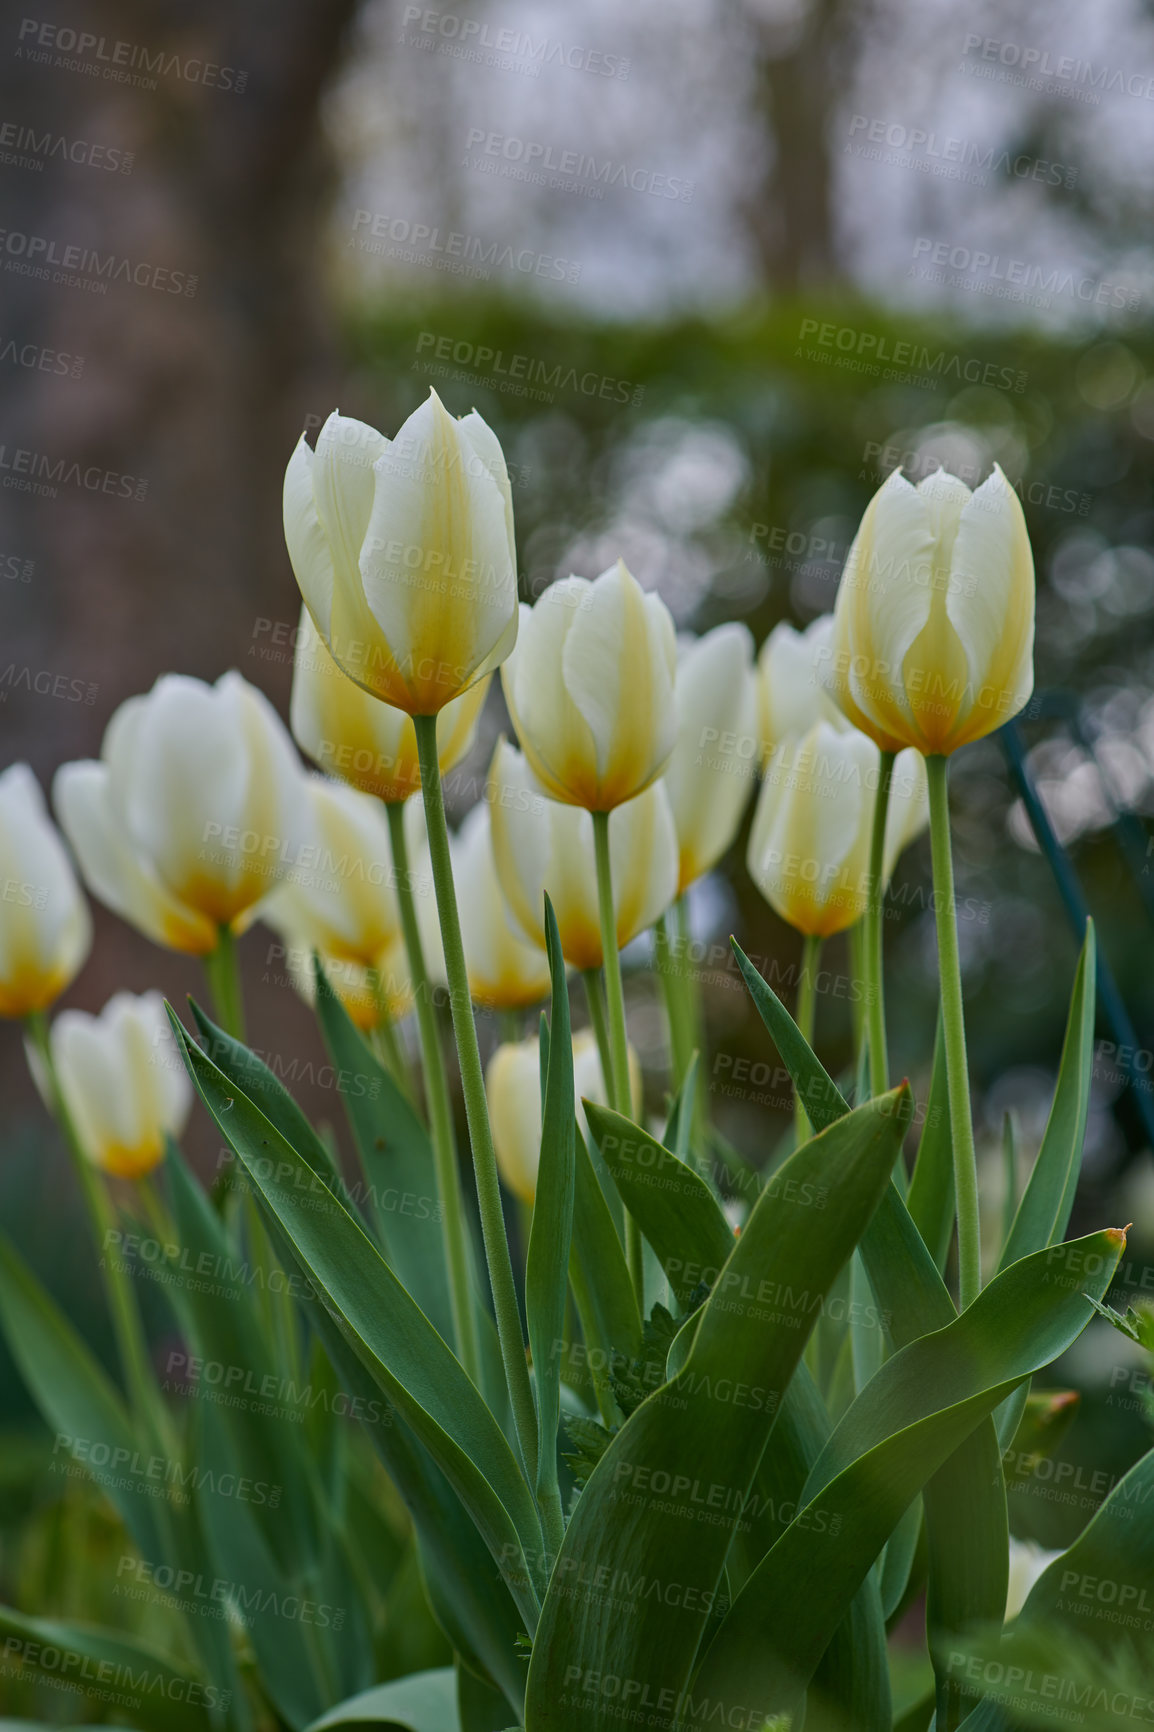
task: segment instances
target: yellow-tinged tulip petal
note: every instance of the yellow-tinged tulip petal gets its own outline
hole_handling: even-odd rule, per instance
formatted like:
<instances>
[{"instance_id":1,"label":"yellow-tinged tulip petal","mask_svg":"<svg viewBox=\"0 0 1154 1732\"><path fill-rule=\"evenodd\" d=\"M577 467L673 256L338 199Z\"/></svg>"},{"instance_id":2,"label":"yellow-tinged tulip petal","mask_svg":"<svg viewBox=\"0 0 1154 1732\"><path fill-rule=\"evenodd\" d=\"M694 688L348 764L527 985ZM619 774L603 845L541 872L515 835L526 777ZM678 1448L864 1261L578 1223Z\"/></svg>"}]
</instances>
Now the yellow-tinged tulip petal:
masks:
<instances>
[{"instance_id":1,"label":"yellow-tinged tulip petal","mask_svg":"<svg viewBox=\"0 0 1154 1732\"><path fill-rule=\"evenodd\" d=\"M830 664L833 689L846 716L885 750L913 746L927 755L948 754L996 729L1023 708L1033 686L1034 571L1021 505L998 466L974 494L956 478L938 470L915 488L895 470L871 501L851 549L837 597Z\"/></svg>"},{"instance_id":2,"label":"yellow-tinged tulip petal","mask_svg":"<svg viewBox=\"0 0 1154 1732\"><path fill-rule=\"evenodd\" d=\"M753 788L758 758L758 704L751 635L744 625L730 622L697 639L679 638L676 683L678 739L663 778L677 830L679 853L679 893L710 869L732 843Z\"/></svg>"},{"instance_id":3,"label":"yellow-tinged tulip petal","mask_svg":"<svg viewBox=\"0 0 1154 1732\"><path fill-rule=\"evenodd\" d=\"M261 917L274 927L328 957L368 968L399 939L400 927L387 822L381 804L372 797L317 775L302 779L300 797L310 808L312 843L290 879L276 889L260 909Z\"/></svg>"},{"instance_id":4,"label":"yellow-tinged tulip petal","mask_svg":"<svg viewBox=\"0 0 1154 1732\"><path fill-rule=\"evenodd\" d=\"M113 798L109 765L96 759L62 764L53 780L53 801L58 818L78 860L85 883L96 898L159 945L193 955L206 955L216 947L220 936L217 922L182 902L167 888L145 855L135 848Z\"/></svg>"},{"instance_id":5,"label":"yellow-tinged tulip petal","mask_svg":"<svg viewBox=\"0 0 1154 1732\"><path fill-rule=\"evenodd\" d=\"M303 773L285 728L264 695L233 671L212 685L181 675L163 675L148 694L130 699L113 714L105 734L98 768L66 766L56 781L61 816L93 892L155 940L196 954L212 949L219 926L242 930L272 888L299 867L308 839L308 803L302 792Z\"/></svg>"},{"instance_id":6,"label":"yellow-tinged tulip petal","mask_svg":"<svg viewBox=\"0 0 1154 1732\"><path fill-rule=\"evenodd\" d=\"M47 1008L69 986L88 955L92 935L90 914L63 844L48 815L40 787L28 764L16 763L0 774L0 1016L18 1018Z\"/></svg>"},{"instance_id":7,"label":"yellow-tinged tulip petal","mask_svg":"<svg viewBox=\"0 0 1154 1732\"><path fill-rule=\"evenodd\" d=\"M113 996L97 1017L75 1010L65 1010L55 1019L50 1032L51 1050L63 1097L86 1155L97 1166L114 1176L135 1179L154 1169L164 1158L166 1136L178 1137L193 1101L191 1083L173 1040L161 994L152 991L139 996L124 991ZM40 1056L29 1046L30 1066L43 1092L47 1092Z\"/></svg>"},{"instance_id":8,"label":"yellow-tinged tulip petal","mask_svg":"<svg viewBox=\"0 0 1154 1732\"><path fill-rule=\"evenodd\" d=\"M389 804L401 801L420 790L420 773L414 724L410 715L367 692L341 672L322 641L306 607L302 610L295 651L290 717L292 733L301 749L329 774ZM492 676L484 676L439 712L437 733L438 755L443 776L469 752Z\"/></svg>"},{"instance_id":9,"label":"yellow-tinged tulip petal","mask_svg":"<svg viewBox=\"0 0 1154 1732\"><path fill-rule=\"evenodd\" d=\"M534 1203L540 1159L542 1128L539 1043L535 1037L516 1043L505 1043L496 1049L486 1069L486 1089L495 1150L500 1173L507 1187L525 1202ZM591 1031L582 1030L573 1037L575 1100L582 1134L588 1139L589 1132L581 1102L585 1098L603 1106L608 1104L596 1045ZM628 1049L632 1096L639 1117L641 1100L641 1070L635 1051Z\"/></svg>"},{"instance_id":10,"label":"yellow-tinged tulip petal","mask_svg":"<svg viewBox=\"0 0 1154 1732\"><path fill-rule=\"evenodd\" d=\"M587 811L546 798L524 757L503 739L495 750L490 772L489 793L493 849L500 885L515 918L530 939L544 943L544 893L549 893L556 915L563 954L570 966L583 970L602 966L602 950L598 908L592 818ZM619 948L653 924L675 898L678 878L678 846L673 816L663 783L658 781L637 798L613 809L609 821L610 861Z\"/></svg>"},{"instance_id":11,"label":"yellow-tinged tulip petal","mask_svg":"<svg viewBox=\"0 0 1154 1732\"><path fill-rule=\"evenodd\" d=\"M781 917L806 935L827 938L848 927L866 911L870 888L869 859L873 815L881 763L877 747L862 733L817 722L803 738L792 737L782 744L765 776L754 817L748 852L748 867L755 884ZM929 820L925 770L919 755L911 750L899 755L894 766L887 818L885 868L887 879L899 852Z\"/></svg>"},{"instance_id":12,"label":"yellow-tinged tulip petal","mask_svg":"<svg viewBox=\"0 0 1154 1732\"><path fill-rule=\"evenodd\" d=\"M270 952L269 962L282 962L295 989L307 1004L315 1004L314 951L318 953L328 981L356 1026L367 1033L384 1021L394 1022L406 1014L412 1006L412 984L403 943L399 937L376 957L371 965L330 954L272 914L261 913L275 927L282 941L278 953Z\"/></svg>"},{"instance_id":13,"label":"yellow-tinged tulip petal","mask_svg":"<svg viewBox=\"0 0 1154 1732\"><path fill-rule=\"evenodd\" d=\"M405 423L394 441L334 413L327 421L313 453L302 440L285 471L284 508L286 543L304 601L331 654L343 671L365 690L412 715L437 713L505 659L517 632L517 590L511 495L504 459L496 437L476 413L454 421L434 393Z\"/></svg>"},{"instance_id":14,"label":"yellow-tinged tulip petal","mask_svg":"<svg viewBox=\"0 0 1154 1732\"><path fill-rule=\"evenodd\" d=\"M849 725L828 688L830 652L834 622L832 615L822 615L800 633L788 622L780 622L771 632L759 652L757 674L762 753L765 762L786 736L804 734L820 719L839 727Z\"/></svg>"},{"instance_id":15,"label":"yellow-tinged tulip petal","mask_svg":"<svg viewBox=\"0 0 1154 1732\"><path fill-rule=\"evenodd\" d=\"M494 857L489 807L483 803L470 810L454 842L453 855L463 941L471 995L475 1002L490 1009L521 1009L540 1003L550 992L550 975L546 951L538 944L530 941L513 917L498 880Z\"/></svg>"},{"instance_id":16,"label":"yellow-tinged tulip petal","mask_svg":"<svg viewBox=\"0 0 1154 1732\"><path fill-rule=\"evenodd\" d=\"M502 669L503 690L522 747L544 789L556 800L591 810L610 810L637 796L662 773L676 742L676 638L671 617L658 596L644 592L620 560L592 582L572 576L550 586L531 610L523 607L520 640Z\"/></svg>"}]
</instances>

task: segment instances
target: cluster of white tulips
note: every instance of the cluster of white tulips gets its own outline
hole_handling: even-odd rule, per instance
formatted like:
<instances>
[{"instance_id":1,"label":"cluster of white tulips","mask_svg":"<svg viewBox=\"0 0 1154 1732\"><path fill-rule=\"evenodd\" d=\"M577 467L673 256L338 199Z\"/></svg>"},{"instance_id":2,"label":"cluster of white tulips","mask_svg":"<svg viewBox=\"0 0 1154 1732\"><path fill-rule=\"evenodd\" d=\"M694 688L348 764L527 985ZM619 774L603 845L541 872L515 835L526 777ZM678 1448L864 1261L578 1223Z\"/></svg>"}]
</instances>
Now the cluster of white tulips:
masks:
<instances>
[{"instance_id":1,"label":"cluster of white tulips","mask_svg":"<svg viewBox=\"0 0 1154 1732\"><path fill-rule=\"evenodd\" d=\"M454 420L433 392L393 439L334 413L311 449L302 438L286 470L283 513L289 556L304 600L295 658L290 729L310 771L266 698L234 671L212 684L169 674L113 714L98 761L64 764L54 782L54 810L90 893L159 944L205 958L220 1021L237 1034L243 1025L234 940L259 918L279 932L302 991L312 992L315 952L357 1023L407 1078L398 1021L415 1012L452 1266L463 1259L450 1118L431 984L443 984L452 1010L481 1214L503 1344L516 1358L495 1160L515 1193L533 1199L541 1113L535 1042L508 1041L489 1062L487 1101L470 1002L500 1013L505 1031L549 993L544 902L551 901L565 962L584 977L592 1032L576 1044L578 1092L630 1113L634 1100L618 951L648 927L670 934L687 890L729 850L760 779L747 856L751 877L778 914L804 935L809 974L823 939L854 926L870 985L870 1071L874 1093L886 1083L880 952L882 896L899 853L932 818L964 1296L976 1279L976 1201L950 874L945 775L947 755L1015 715L1032 689L1033 569L1021 508L999 470L975 493L942 472L913 487L895 472L867 508L832 614L800 632L779 624L759 653L741 623L679 639L666 606L619 562L596 578L561 578L531 608L518 602L511 491L499 440L476 413ZM92 936L88 908L30 770L17 764L0 779L0 1012L26 1021L37 1079L88 1161L116 1176L138 1176L158 1162L190 1105L158 998L117 994L97 1018L69 1010L48 1030L44 1014L84 964ZM498 740L480 799L453 837L446 826L441 779L468 754L496 667L518 744Z\"/></svg>"}]
</instances>

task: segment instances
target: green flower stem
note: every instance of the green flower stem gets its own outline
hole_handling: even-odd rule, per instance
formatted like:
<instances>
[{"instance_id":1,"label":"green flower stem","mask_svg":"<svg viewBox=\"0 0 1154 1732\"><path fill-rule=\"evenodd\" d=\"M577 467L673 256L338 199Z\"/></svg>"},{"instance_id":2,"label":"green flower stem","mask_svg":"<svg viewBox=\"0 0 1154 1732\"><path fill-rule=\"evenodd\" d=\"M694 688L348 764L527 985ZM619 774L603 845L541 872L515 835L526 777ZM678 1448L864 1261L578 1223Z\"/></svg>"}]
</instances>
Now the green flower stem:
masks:
<instances>
[{"instance_id":1,"label":"green flower stem","mask_svg":"<svg viewBox=\"0 0 1154 1732\"><path fill-rule=\"evenodd\" d=\"M869 864L869 897L865 926L865 946L870 1091L873 1097L885 1093L888 1088L888 1069L884 999L883 938L884 905L886 888L884 868L886 824L895 754L888 751L881 751L878 790L875 798Z\"/></svg>"},{"instance_id":2,"label":"green flower stem","mask_svg":"<svg viewBox=\"0 0 1154 1732\"><path fill-rule=\"evenodd\" d=\"M609 811L591 813L594 835L597 886L608 1016L609 1046L612 1076L610 1098L613 1109L630 1119L633 1113L630 1087L624 997L613 898L609 840ZM644 1261L641 1230L632 1214L626 1210L626 1257L639 1308L644 1313Z\"/></svg>"},{"instance_id":3,"label":"green flower stem","mask_svg":"<svg viewBox=\"0 0 1154 1732\"><path fill-rule=\"evenodd\" d=\"M223 925L219 928L218 946L203 959L217 1021L224 1031L239 1041L245 1040L245 1022L241 984L235 937L230 927Z\"/></svg>"},{"instance_id":4,"label":"green flower stem","mask_svg":"<svg viewBox=\"0 0 1154 1732\"><path fill-rule=\"evenodd\" d=\"M680 1089L686 1077L695 1046L691 1004L687 990L692 991L692 983L683 971L684 946L679 947L675 913L672 908L659 918L654 927L657 967L662 986L670 1038L672 1078L675 1092Z\"/></svg>"},{"instance_id":5,"label":"green flower stem","mask_svg":"<svg viewBox=\"0 0 1154 1732\"><path fill-rule=\"evenodd\" d=\"M430 854L445 957L453 1026L456 1040L486 1256L503 1363L522 1461L530 1486L537 1482L537 1422L503 1211L475 1023L473 1017L449 847L436 740L436 715L414 717ZM554 1440L547 1439L544 1446L554 1448Z\"/></svg>"},{"instance_id":6,"label":"green flower stem","mask_svg":"<svg viewBox=\"0 0 1154 1732\"><path fill-rule=\"evenodd\" d=\"M971 1114L948 805L948 759L938 755L926 757L929 790L931 842L943 1028L957 1208L960 1306L965 1309L981 1290L980 1223L976 1159Z\"/></svg>"},{"instance_id":7,"label":"green flower stem","mask_svg":"<svg viewBox=\"0 0 1154 1732\"><path fill-rule=\"evenodd\" d=\"M445 1061L423 953L404 828L403 801L386 804L399 913L409 966L418 1024L437 1185L443 1210L443 1232L456 1346L461 1364L475 1384L479 1378L479 1354L469 1275L464 1206L457 1163Z\"/></svg>"},{"instance_id":8,"label":"green flower stem","mask_svg":"<svg viewBox=\"0 0 1154 1732\"><path fill-rule=\"evenodd\" d=\"M593 968L581 971L590 1021L598 1051L603 1081L607 1100L613 1099L612 1076L613 1072L606 1006L600 970Z\"/></svg>"},{"instance_id":9,"label":"green flower stem","mask_svg":"<svg viewBox=\"0 0 1154 1732\"><path fill-rule=\"evenodd\" d=\"M52 1050L45 1013L36 1011L25 1019L29 1039L40 1060L47 1083L52 1111L65 1141L87 1205L125 1383L136 1414L151 1427L154 1437L168 1447L169 1419L153 1373L141 1317L129 1275L119 1266L110 1245L110 1235L117 1231L117 1216L103 1180L84 1150L63 1093Z\"/></svg>"},{"instance_id":10,"label":"green flower stem","mask_svg":"<svg viewBox=\"0 0 1154 1732\"><path fill-rule=\"evenodd\" d=\"M498 1027L499 1037L502 1043L518 1043L521 1038L521 1024L517 1012L507 1008L501 1010L498 1014Z\"/></svg>"},{"instance_id":11,"label":"green flower stem","mask_svg":"<svg viewBox=\"0 0 1154 1732\"><path fill-rule=\"evenodd\" d=\"M816 983L823 943L822 937L806 935L803 940L802 956L796 1020L797 1026L809 1045L813 1046L816 998ZM811 1136L811 1126L799 1093L795 1093L795 1114L796 1142L799 1146Z\"/></svg>"}]
</instances>

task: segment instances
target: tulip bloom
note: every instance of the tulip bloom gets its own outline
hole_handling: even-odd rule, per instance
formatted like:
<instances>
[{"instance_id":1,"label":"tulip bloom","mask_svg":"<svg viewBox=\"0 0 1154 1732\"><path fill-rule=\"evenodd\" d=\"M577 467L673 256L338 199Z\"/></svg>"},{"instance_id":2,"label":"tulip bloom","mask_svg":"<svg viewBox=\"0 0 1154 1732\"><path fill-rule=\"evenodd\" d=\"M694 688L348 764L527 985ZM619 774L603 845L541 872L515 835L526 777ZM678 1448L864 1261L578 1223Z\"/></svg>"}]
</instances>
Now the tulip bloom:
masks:
<instances>
[{"instance_id":1,"label":"tulip bloom","mask_svg":"<svg viewBox=\"0 0 1154 1732\"><path fill-rule=\"evenodd\" d=\"M809 937L826 938L849 927L867 910L870 888L870 840L880 765L878 749L863 734L818 721L802 739L791 740L764 780L756 809L748 849L748 868L757 887L783 919ZM925 767L919 754L909 749L897 758L893 770L886 828L884 879L887 883L899 853L928 821Z\"/></svg>"},{"instance_id":2,"label":"tulip bloom","mask_svg":"<svg viewBox=\"0 0 1154 1732\"><path fill-rule=\"evenodd\" d=\"M302 609L295 651L290 716L291 729L298 746L326 772L390 805L419 792L421 784L415 729L410 716L363 689L340 670L322 641L306 607ZM459 762L472 747L477 720L489 688L490 676L484 676L444 707L438 718L437 745L442 775Z\"/></svg>"},{"instance_id":3,"label":"tulip bloom","mask_svg":"<svg viewBox=\"0 0 1154 1732\"><path fill-rule=\"evenodd\" d=\"M234 671L212 685L181 675L163 675L148 694L127 700L114 714L104 736L101 760L62 765L54 781L55 806L92 894L159 944L203 956L215 949L222 926L240 931L251 919L256 906L297 864L307 835L301 769L286 731L266 697Z\"/></svg>"},{"instance_id":4,"label":"tulip bloom","mask_svg":"<svg viewBox=\"0 0 1154 1732\"><path fill-rule=\"evenodd\" d=\"M393 868L387 824L381 806L370 797L316 775L302 780L301 795L311 809L312 846L307 861L261 906L261 916L290 929L305 942L331 956L370 967L400 936L399 914L393 884Z\"/></svg>"},{"instance_id":5,"label":"tulip bloom","mask_svg":"<svg viewBox=\"0 0 1154 1732\"><path fill-rule=\"evenodd\" d=\"M566 962L583 971L601 966L603 960L591 814L544 797L525 758L503 739L496 748L490 771L490 807L494 857L500 885L516 919L528 937L544 943L544 893L550 894ZM617 943L619 948L655 922L677 893L678 855L676 831L666 790L660 780L636 799L615 808L609 817L609 837Z\"/></svg>"},{"instance_id":6,"label":"tulip bloom","mask_svg":"<svg viewBox=\"0 0 1154 1732\"><path fill-rule=\"evenodd\" d=\"M17 762L0 775L0 876L5 890L0 899L0 1017L19 1018L44 1010L69 986L88 955L92 943L91 916L63 844L48 815L40 787L28 765Z\"/></svg>"},{"instance_id":7,"label":"tulip bloom","mask_svg":"<svg viewBox=\"0 0 1154 1732\"><path fill-rule=\"evenodd\" d=\"M594 811L609 811L639 795L661 774L675 745L677 729L675 701L676 641L672 618L658 596L644 592L620 560L592 582L574 575L550 585L532 609L523 606L519 642L501 671L505 698L522 748L545 791L555 800Z\"/></svg>"},{"instance_id":8,"label":"tulip bloom","mask_svg":"<svg viewBox=\"0 0 1154 1732\"><path fill-rule=\"evenodd\" d=\"M492 1055L486 1070L486 1091L499 1171L508 1189L528 1204L534 1203L541 1154L542 1120L539 1043L536 1036L521 1042L501 1044ZM585 1098L603 1106L607 1104L598 1052L592 1031L582 1030L572 1038L576 1113L583 1133L588 1138L588 1128L581 1102ZM641 1073L636 1054L630 1049L630 1078L635 1104L640 1107Z\"/></svg>"},{"instance_id":9,"label":"tulip bloom","mask_svg":"<svg viewBox=\"0 0 1154 1732\"><path fill-rule=\"evenodd\" d=\"M496 869L489 807L483 803L470 810L454 844L454 874L457 882L462 935L471 996L475 1002L493 1010L519 1010L540 1003L550 991L550 974L546 952L538 943L530 942L513 917L500 886Z\"/></svg>"},{"instance_id":10,"label":"tulip bloom","mask_svg":"<svg viewBox=\"0 0 1154 1732\"><path fill-rule=\"evenodd\" d=\"M154 1169L164 1158L166 1136L178 1136L188 1116L193 1089L174 1042L161 994L152 991L139 996L123 991L113 996L97 1017L75 1010L64 1010L53 1022L49 1037L52 1059L62 1097L84 1153L93 1164L115 1177L137 1179ZM51 1097L41 1056L29 1047L29 1064L43 1094Z\"/></svg>"},{"instance_id":11,"label":"tulip bloom","mask_svg":"<svg viewBox=\"0 0 1154 1732\"><path fill-rule=\"evenodd\" d=\"M939 470L914 487L895 470L871 500L850 551L837 596L830 663L834 692L847 717L886 751L913 746L926 755L947 755L995 730L1021 710L1033 689L1034 575L1032 555L1020 502L998 466L973 494L959 479Z\"/></svg>"},{"instance_id":12,"label":"tulip bloom","mask_svg":"<svg viewBox=\"0 0 1154 1732\"><path fill-rule=\"evenodd\" d=\"M849 725L828 688L831 636L834 624L833 615L822 615L800 633L789 622L781 622L771 631L759 654L757 672L759 712L763 757L767 762L784 739L791 735L804 735L819 719L841 727Z\"/></svg>"},{"instance_id":13,"label":"tulip bloom","mask_svg":"<svg viewBox=\"0 0 1154 1732\"><path fill-rule=\"evenodd\" d=\"M733 623L719 626L699 639L679 638L676 680L677 742L663 779L677 830L679 852L679 895L712 867L731 845L752 790L757 757L758 712L752 637L744 625Z\"/></svg>"},{"instance_id":14,"label":"tulip bloom","mask_svg":"<svg viewBox=\"0 0 1154 1732\"><path fill-rule=\"evenodd\" d=\"M333 413L311 450L302 435L285 472L284 527L290 560L306 606L335 661L356 684L411 715L434 715L505 659L516 640L518 616L512 501L505 461L497 438L476 412L454 421L433 390L392 441L365 424Z\"/></svg>"}]
</instances>

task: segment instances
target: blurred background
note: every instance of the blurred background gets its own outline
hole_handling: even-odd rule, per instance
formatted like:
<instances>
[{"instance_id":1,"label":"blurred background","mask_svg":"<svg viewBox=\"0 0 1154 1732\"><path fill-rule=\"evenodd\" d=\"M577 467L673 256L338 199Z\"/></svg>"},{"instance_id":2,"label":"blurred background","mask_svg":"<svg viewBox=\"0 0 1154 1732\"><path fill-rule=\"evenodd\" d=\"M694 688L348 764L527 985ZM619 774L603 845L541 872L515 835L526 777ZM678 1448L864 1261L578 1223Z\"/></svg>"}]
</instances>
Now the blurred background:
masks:
<instances>
[{"instance_id":1,"label":"blurred background","mask_svg":"<svg viewBox=\"0 0 1154 1732\"><path fill-rule=\"evenodd\" d=\"M565 0L443 0L437 8L393 0L31 2L0 27L0 586L2 762L27 758L46 786L61 760L95 755L114 707L170 669L211 679L236 666L287 713L298 599L281 536L281 479L293 442L338 406L391 434L433 385L456 414L475 406L500 435L511 467L524 598L571 570L592 577L619 554L689 631L740 617L755 635L827 612L863 505L895 465L917 481L941 463L975 486L998 461L1022 498L1038 564L1037 702L1020 723L1027 765L1056 836L1070 852L1133 1032L1102 1019L1077 1227L1136 1222L1116 1299L1154 1291L1154 1189L1147 1127L1154 1117L1154 281L1154 12L1142 0L953 6L934 0ZM996 738L955 760L955 836L971 1057L991 1209L997 1209L1003 1113L1016 1114L1024 1164L1038 1148L1056 1070L1078 941ZM788 987L799 946L749 884L742 838L691 909L708 1015L711 1110L731 1141L762 1163L789 1117L775 1058L728 961L728 932ZM0 1206L6 1223L99 1347L96 1273L66 1171L11 1026L0 1035ZM889 908L887 960L894 1069L926 1087L936 970L927 838L901 860ZM340 1114L315 1077L322 1050L269 931L257 925L240 946L254 1045L289 1062L304 1106L321 1121ZM0 1596L65 1612L68 1589L17 1517L28 1498L31 1409L7 1366L0 1496ZM1120 1472L1148 1436L1138 1402L1118 1403L1109 1380L1126 1344L1103 1324L1062 1370L1086 1395L1065 1457ZM197 970L97 909L97 945L67 1001L95 1011L116 988L203 991ZM630 1014L654 1110L665 1089L664 1025L646 946L631 951ZM818 1043L833 1070L851 1050L848 960L836 944L818 1007ZM1015 1529L1056 1545L1087 1519L1033 1484L1015 1493ZM505 715L492 693L472 766L482 773ZM218 1153L201 1117L187 1145L206 1174Z\"/></svg>"}]
</instances>

